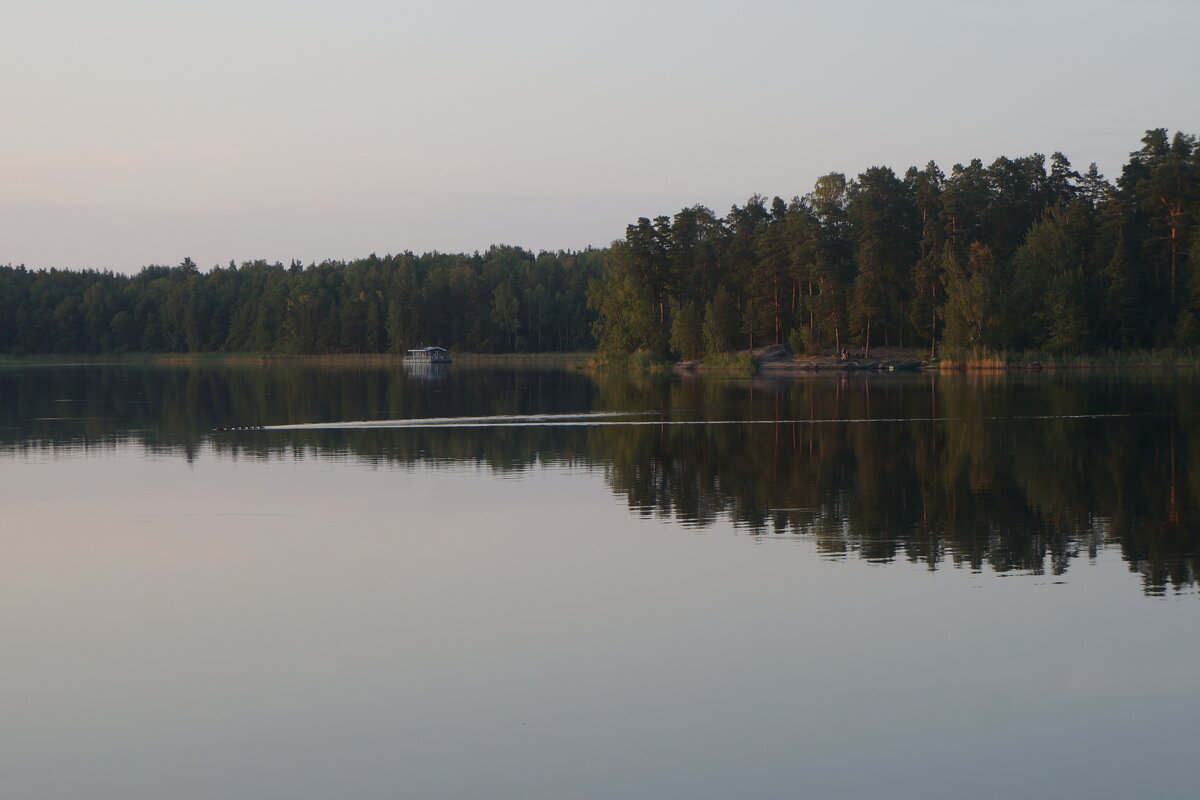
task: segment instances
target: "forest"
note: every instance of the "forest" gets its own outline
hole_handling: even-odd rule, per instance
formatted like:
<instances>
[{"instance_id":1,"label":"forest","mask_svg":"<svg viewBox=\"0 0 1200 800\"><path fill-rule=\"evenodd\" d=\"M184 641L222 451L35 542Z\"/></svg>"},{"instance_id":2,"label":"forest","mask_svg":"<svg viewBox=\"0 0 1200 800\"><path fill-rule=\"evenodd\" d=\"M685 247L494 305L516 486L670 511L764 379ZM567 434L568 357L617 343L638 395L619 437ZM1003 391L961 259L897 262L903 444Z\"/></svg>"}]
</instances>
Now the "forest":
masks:
<instances>
[{"instance_id":1,"label":"forest","mask_svg":"<svg viewBox=\"0 0 1200 800\"><path fill-rule=\"evenodd\" d=\"M588 282L600 274L603 251L534 254L517 247L493 246L485 254L403 254L311 265L253 262L201 271L189 258L176 267L150 266L131 276L109 272L0 268L0 352L12 354L169 352L176 353L239 352L316 354L401 352L412 347L438 345L479 352L591 350L593 314L585 307Z\"/></svg>"},{"instance_id":2,"label":"forest","mask_svg":"<svg viewBox=\"0 0 1200 800\"><path fill-rule=\"evenodd\" d=\"M0 354L163 352L377 353L435 344L461 351L500 352L584 350L692 358L787 341L798 353L900 346L955 350L1081 352L1154 348L1192 348L1200 343L1200 269L1193 269L1188 253L1200 240L1200 151L1195 134L1149 129L1114 183L1092 166L1078 172L1061 152L956 164L946 174L933 162L902 174L877 165L852 178L836 172L819 177L810 193L786 200L755 195L723 217L700 205L632 223L610 248L551 253L500 245L472 254L399 254L317 264L249 262L202 271L188 258L175 267L147 266L133 276L103 271L0 267Z\"/></svg>"},{"instance_id":3,"label":"forest","mask_svg":"<svg viewBox=\"0 0 1200 800\"><path fill-rule=\"evenodd\" d=\"M588 300L599 316L595 329L601 350L672 352L685 358L788 341L798 353L884 345L965 350L1080 352L1101 349L1192 347L1200 343L1200 271L1189 268L1188 247L1200 241L1200 154L1195 135L1149 130L1114 185L1092 165L1081 173L1058 151L1048 161L1040 154L955 165L947 176L934 162L899 175L887 167L871 167L852 180L836 172L819 178L810 194L787 201L756 196L721 219L702 206L630 224L624 240L610 247L603 279L593 285Z\"/></svg>"}]
</instances>

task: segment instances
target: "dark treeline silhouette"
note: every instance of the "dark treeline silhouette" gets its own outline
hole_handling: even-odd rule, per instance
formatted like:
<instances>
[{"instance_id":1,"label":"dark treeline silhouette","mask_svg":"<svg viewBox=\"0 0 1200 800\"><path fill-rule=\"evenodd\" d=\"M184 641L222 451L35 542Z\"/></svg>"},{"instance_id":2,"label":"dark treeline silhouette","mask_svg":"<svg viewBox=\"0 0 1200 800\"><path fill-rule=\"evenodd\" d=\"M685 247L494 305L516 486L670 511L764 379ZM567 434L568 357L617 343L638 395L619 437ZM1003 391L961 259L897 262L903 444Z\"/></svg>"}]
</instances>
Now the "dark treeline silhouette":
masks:
<instances>
[{"instance_id":1,"label":"dark treeline silhouette","mask_svg":"<svg viewBox=\"0 0 1200 800\"><path fill-rule=\"evenodd\" d=\"M810 194L787 201L756 196L721 219L700 205L673 215L639 219L609 251L604 278L592 286L589 301L600 317L595 328L601 349L617 352L645 351L691 357L787 341L799 352L891 345L1020 351L1027 349L1070 352L1112 348L1191 347L1200 344L1200 270L1192 269L1189 254L1200 242L1200 150L1193 135L1149 130L1113 185L1094 166L1080 174L1061 153L981 161L955 165L947 175L933 162L898 175L890 167L874 166L851 180L838 172L819 178Z\"/></svg>"},{"instance_id":2,"label":"dark treeline silhouette","mask_svg":"<svg viewBox=\"0 0 1200 800\"><path fill-rule=\"evenodd\" d=\"M222 457L351 459L403 468L463 464L505 473L551 464L598 471L634 513L704 528L724 518L757 536L809 538L825 555L1008 572L1059 574L1108 547L1117 549L1151 595L1194 587L1200 561L1200 429L1191 411L1198 384L1194 376L896 376L743 381L592 376L574 371L465 370L443 380L424 380L399 370L290 367L0 369L0 452L82 450L140 446L158 454L194 458L209 448ZM554 426L213 431L219 427L455 416L596 412L632 412L635 420L762 420L765 424Z\"/></svg>"},{"instance_id":3,"label":"dark treeline silhouette","mask_svg":"<svg viewBox=\"0 0 1200 800\"><path fill-rule=\"evenodd\" d=\"M497 246L475 255L403 254L307 266L252 262L201 272L189 258L177 267L150 266L133 276L93 271L0 269L0 352L11 354L165 352L379 353L435 344L459 349L492 352L589 349L595 346L590 329L594 316L586 307L586 286L600 273L601 251L534 254L517 247Z\"/></svg>"},{"instance_id":4,"label":"dark treeline silhouette","mask_svg":"<svg viewBox=\"0 0 1200 800\"><path fill-rule=\"evenodd\" d=\"M1079 173L1061 153L955 164L947 175L933 162L900 175L887 166L872 167L851 180L837 172L820 177L810 193L787 200L757 196L720 218L702 205L628 225L625 237L604 250L536 254L503 245L475 255L404 254L307 266L252 262L201 272L189 259L175 267L148 266L132 277L105 272L0 268L0 353L198 352L375 353L433 344L457 349L496 352L592 349L693 357L788 341L798 353L889 345L976 350L1078 351L1200 346L1200 274L1189 254L1200 242L1200 151L1194 135L1149 130L1114 184L1092 167Z\"/></svg>"}]
</instances>

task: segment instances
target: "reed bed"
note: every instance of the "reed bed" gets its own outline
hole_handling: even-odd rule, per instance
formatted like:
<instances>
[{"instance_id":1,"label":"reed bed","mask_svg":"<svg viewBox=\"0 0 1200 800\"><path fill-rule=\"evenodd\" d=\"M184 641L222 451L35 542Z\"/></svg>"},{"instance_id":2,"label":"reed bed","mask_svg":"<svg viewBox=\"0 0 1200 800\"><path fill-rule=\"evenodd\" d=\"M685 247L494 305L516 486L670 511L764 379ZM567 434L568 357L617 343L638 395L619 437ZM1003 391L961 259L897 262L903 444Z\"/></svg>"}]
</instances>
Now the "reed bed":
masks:
<instances>
[{"instance_id":1,"label":"reed bed","mask_svg":"<svg viewBox=\"0 0 1200 800\"><path fill-rule=\"evenodd\" d=\"M723 371L753 373L757 367L757 363L751 354L744 352L724 353L706 357L702 363L702 369L706 371L718 370Z\"/></svg>"},{"instance_id":2,"label":"reed bed","mask_svg":"<svg viewBox=\"0 0 1200 800\"><path fill-rule=\"evenodd\" d=\"M978 349L966 352L944 352L938 363L940 369L978 371L1034 369L1139 369L1147 368L1188 369L1200 367L1200 350L1157 349L1153 350L1108 350L1077 354L1052 353L1043 351L1008 352Z\"/></svg>"}]
</instances>

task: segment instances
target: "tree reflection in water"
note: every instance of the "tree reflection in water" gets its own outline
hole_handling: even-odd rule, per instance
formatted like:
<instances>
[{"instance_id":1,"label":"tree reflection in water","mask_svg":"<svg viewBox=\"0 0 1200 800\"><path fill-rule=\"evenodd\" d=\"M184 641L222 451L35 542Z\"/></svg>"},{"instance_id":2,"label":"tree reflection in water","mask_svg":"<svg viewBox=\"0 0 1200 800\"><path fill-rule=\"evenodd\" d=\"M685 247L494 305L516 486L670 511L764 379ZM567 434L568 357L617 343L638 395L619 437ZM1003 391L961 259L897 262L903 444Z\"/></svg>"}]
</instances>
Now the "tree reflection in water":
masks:
<instances>
[{"instance_id":1,"label":"tree reflection in water","mask_svg":"<svg viewBox=\"0 0 1200 800\"><path fill-rule=\"evenodd\" d=\"M388 369L229 366L204 368L20 367L0 370L0 447L8 451L115 448L133 442L153 451L193 458L205 446L227 456L349 458L399 466L467 461L504 473L554 463L601 469L608 484L636 513L703 527L725 518L754 535L811 537L825 555L984 569L1059 574L1081 556L1092 558L1104 547L1117 547L1151 595L1194 588L1200 555L1200 471L1196 422L1190 406L1198 384L1194 375L1057 375L1053 374L816 376L794 379L596 377L566 370L453 370L437 381ZM223 427L522 414L575 414L594 411L640 414L594 423L221 432Z\"/></svg>"}]
</instances>

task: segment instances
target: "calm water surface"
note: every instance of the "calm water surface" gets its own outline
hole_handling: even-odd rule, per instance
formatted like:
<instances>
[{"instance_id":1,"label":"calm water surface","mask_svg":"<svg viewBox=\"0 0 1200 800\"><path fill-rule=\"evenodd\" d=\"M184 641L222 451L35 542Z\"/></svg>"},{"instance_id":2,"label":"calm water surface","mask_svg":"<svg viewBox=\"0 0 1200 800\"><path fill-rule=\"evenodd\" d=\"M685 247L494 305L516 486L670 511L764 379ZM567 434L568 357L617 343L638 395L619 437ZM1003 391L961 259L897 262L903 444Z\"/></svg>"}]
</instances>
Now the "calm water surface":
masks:
<instances>
[{"instance_id":1,"label":"calm water surface","mask_svg":"<svg viewBox=\"0 0 1200 800\"><path fill-rule=\"evenodd\" d=\"M803 379L596 379L569 371L468 370L440 372L288 368L21 367L0 369L0 638L0 796L7 798L625 798L1130 797L1192 790L1200 693L1196 574L1200 559L1200 440L1194 375L821 376Z\"/></svg>"}]
</instances>

